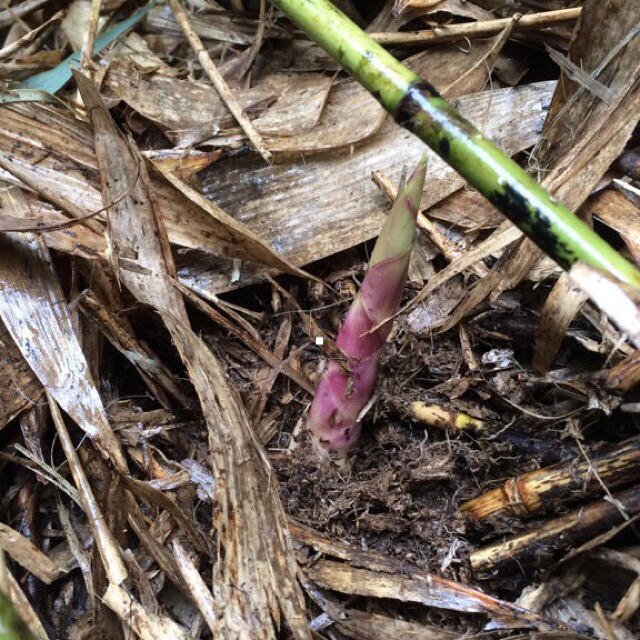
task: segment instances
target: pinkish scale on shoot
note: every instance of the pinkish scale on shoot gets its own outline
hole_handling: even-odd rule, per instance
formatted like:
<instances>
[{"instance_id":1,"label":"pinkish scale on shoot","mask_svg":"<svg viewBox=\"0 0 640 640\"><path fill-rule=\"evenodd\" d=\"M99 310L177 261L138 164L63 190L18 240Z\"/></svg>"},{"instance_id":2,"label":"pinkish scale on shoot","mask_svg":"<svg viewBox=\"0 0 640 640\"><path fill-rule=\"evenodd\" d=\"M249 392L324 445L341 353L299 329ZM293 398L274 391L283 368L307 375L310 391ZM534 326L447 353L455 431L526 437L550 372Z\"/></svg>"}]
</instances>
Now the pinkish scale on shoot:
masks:
<instances>
[{"instance_id":1,"label":"pinkish scale on shoot","mask_svg":"<svg viewBox=\"0 0 640 640\"><path fill-rule=\"evenodd\" d=\"M337 361L330 361L316 391L309 414L307 425L312 432L316 442L325 449L346 450L352 447L359 438L361 427L358 417L373 392L376 383L380 353L391 328L391 323L386 323L374 331L370 330L395 313L398 307L406 279L419 205L422 193L427 162L425 154L399 193L376 242L361 289L346 315L336 341L346 360L345 369Z\"/></svg>"}]
</instances>

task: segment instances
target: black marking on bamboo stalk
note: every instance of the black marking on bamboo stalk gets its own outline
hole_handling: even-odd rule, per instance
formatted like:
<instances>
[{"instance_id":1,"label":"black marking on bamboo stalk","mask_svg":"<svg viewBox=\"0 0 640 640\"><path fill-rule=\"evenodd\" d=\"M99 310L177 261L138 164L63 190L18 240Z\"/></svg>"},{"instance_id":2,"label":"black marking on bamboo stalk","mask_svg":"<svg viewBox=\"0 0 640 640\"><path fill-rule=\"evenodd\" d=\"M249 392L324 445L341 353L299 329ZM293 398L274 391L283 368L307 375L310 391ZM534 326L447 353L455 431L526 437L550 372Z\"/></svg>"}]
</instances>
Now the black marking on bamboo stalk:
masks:
<instances>
[{"instance_id":1,"label":"black marking on bamboo stalk","mask_svg":"<svg viewBox=\"0 0 640 640\"><path fill-rule=\"evenodd\" d=\"M395 113L395 119L398 124L411 130L413 130L414 119L417 114L424 111L423 104L426 97L437 98L441 97L435 87L426 81L416 81L410 85L407 91L400 101Z\"/></svg>"},{"instance_id":2,"label":"black marking on bamboo stalk","mask_svg":"<svg viewBox=\"0 0 640 640\"><path fill-rule=\"evenodd\" d=\"M507 184L486 195L488 199L515 224L528 235L537 245L557 262L563 269L568 270L575 259L571 260L575 252L555 234L547 217L511 185Z\"/></svg>"},{"instance_id":3,"label":"black marking on bamboo stalk","mask_svg":"<svg viewBox=\"0 0 640 640\"><path fill-rule=\"evenodd\" d=\"M445 161L448 159L450 151L450 143L448 138L444 137L439 140L439 147L440 155Z\"/></svg>"},{"instance_id":4,"label":"black marking on bamboo stalk","mask_svg":"<svg viewBox=\"0 0 640 640\"><path fill-rule=\"evenodd\" d=\"M460 115L445 101L439 95L436 89L426 81L415 81L409 88L401 100L395 114L396 122L417 135L426 142L447 162L451 162L452 142L457 136L471 138L479 135L475 127ZM517 189L517 184L510 183L510 178L505 177L503 183L483 195L563 268L568 270L576 259L575 251L564 241L557 236L546 213Z\"/></svg>"},{"instance_id":5,"label":"black marking on bamboo stalk","mask_svg":"<svg viewBox=\"0 0 640 640\"><path fill-rule=\"evenodd\" d=\"M396 122L416 135L440 154L443 147L450 151L451 139L461 134L465 136L479 135L475 127L460 115L453 106L443 99L433 85L424 80L413 82L400 101L394 115ZM442 140L449 137L448 142L443 145ZM448 161L447 157L443 158Z\"/></svg>"}]
</instances>

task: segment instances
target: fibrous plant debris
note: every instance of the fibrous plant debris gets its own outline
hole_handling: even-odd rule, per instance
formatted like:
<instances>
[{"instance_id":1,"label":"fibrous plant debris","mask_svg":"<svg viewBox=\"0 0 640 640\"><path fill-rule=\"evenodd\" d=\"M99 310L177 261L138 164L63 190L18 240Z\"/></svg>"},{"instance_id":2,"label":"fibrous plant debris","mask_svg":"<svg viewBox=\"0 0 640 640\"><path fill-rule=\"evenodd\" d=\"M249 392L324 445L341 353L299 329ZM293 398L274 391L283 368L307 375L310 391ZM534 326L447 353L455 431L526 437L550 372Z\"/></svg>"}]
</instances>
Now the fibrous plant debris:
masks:
<instances>
[{"instance_id":1,"label":"fibrous plant debris","mask_svg":"<svg viewBox=\"0 0 640 640\"><path fill-rule=\"evenodd\" d=\"M363 414L363 436L346 456L318 459L306 428L313 393L329 360L345 360L338 331L363 282L374 244L407 173L427 148L392 120L378 101L276 8L291 3L260 0L9 0L0 9L0 470L0 636L10 638L266 638L605 638L630 639L640 636L638 429L640 366L638 293L581 261L568 274L516 228L442 159L430 152L400 315L380 326L379 379ZM640 1L338 0L335 5L443 97L631 264L640 265L640 83Z\"/></svg>"}]
</instances>

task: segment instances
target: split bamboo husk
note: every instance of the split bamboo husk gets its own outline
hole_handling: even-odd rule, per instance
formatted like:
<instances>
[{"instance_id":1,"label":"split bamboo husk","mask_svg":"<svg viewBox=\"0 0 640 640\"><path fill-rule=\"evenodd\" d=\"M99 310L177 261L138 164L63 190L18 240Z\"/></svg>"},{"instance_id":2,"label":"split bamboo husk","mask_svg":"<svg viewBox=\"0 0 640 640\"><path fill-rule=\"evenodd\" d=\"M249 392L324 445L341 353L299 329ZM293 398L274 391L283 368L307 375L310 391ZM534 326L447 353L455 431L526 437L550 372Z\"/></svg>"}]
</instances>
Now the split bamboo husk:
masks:
<instances>
[{"instance_id":1,"label":"split bamboo husk","mask_svg":"<svg viewBox=\"0 0 640 640\"><path fill-rule=\"evenodd\" d=\"M475 520L481 520L501 511L508 511L512 514L518 516L534 512L545 507L554 507L570 500L603 492L603 484L610 488L617 488L630 483L636 478L640 469L640 437L634 437L623 442L613 448L595 455L589 459L574 459L511 478L500 487L487 492L462 504L459 509Z\"/></svg>"}]
</instances>

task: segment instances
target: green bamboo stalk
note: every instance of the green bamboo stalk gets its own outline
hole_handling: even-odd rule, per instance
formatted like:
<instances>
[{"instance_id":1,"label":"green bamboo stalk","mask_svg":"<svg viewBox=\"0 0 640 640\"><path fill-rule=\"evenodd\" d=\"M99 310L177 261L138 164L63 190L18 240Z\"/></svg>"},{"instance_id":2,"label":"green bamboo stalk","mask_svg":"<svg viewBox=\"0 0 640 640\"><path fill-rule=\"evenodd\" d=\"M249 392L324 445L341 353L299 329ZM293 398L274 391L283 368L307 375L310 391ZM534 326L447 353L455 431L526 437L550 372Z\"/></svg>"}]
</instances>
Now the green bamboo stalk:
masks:
<instances>
[{"instance_id":1,"label":"green bamboo stalk","mask_svg":"<svg viewBox=\"0 0 640 640\"><path fill-rule=\"evenodd\" d=\"M343 14L329 0L271 0L274 4L333 57L365 87L399 123L417 136L439 155L563 268L567 270L579 260L610 273L624 282L640 288L640 272L562 204L556 200L527 173L486 138L439 95L435 88L397 60Z\"/></svg>"},{"instance_id":2,"label":"green bamboo stalk","mask_svg":"<svg viewBox=\"0 0 640 640\"><path fill-rule=\"evenodd\" d=\"M0 590L0 640L34 640L33 636L25 624L15 610L8 598Z\"/></svg>"}]
</instances>

